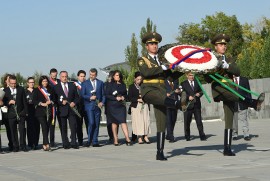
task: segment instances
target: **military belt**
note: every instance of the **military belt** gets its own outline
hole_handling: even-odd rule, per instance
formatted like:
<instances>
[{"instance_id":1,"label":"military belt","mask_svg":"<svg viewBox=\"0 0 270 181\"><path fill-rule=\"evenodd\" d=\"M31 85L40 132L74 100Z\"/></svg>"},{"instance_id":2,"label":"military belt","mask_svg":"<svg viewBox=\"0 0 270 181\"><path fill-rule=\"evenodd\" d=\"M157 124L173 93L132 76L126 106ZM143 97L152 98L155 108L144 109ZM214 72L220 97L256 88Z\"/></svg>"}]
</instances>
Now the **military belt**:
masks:
<instances>
[{"instance_id":1,"label":"military belt","mask_svg":"<svg viewBox=\"0 0 270 181\"><path fill-rule=\"evenodd\" d=\"M144 82L142 83L154 83L152 84L158 83L156 84L161 83L161 84L165 83L165 81L161 79L147 79L149 80L146 79L142 81Z\"/></svg>"}]
</instances>

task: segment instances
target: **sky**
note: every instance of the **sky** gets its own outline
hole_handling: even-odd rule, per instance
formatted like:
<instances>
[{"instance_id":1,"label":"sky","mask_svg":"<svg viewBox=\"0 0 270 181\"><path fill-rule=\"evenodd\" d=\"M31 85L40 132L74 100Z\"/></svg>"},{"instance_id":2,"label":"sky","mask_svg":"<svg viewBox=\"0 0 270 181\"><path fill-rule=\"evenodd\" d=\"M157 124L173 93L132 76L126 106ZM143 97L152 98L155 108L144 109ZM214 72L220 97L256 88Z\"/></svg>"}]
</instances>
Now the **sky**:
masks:
<instances>
[{"instance_id":1,"label":"sky","mask_svg":"<svg viewBox=\"0 0 270 181\"><path fill-rule=\"evenodd\" d=\"M85 70L88 74L90 68L102 68L112 64L125 61L125 55L124 50L130 43L132 33L135 33L138 41L141 27L145 26L147 18L150 18L157 27L157 31L162 35L163 39L160 45L176 42L175 39L178 34L178 26L187 23L198 23L208 15L213 15L217 12L223 12L228 16L236 15L237 19L241 24L248 23L256 24L263 16L270 19L270 0L249 1L233 0L220 1L210 0L190 0L186 1L180 0L102 0L0 0L0 75L7 73L15 73L19 72L26 77L33 75L35 71L48 75L50 68L57 68L58 71L67 70L69 74L76 73L81 69ZM104 81L105 75L99 72L98 77Z\"/></svg>"}]
</instances>

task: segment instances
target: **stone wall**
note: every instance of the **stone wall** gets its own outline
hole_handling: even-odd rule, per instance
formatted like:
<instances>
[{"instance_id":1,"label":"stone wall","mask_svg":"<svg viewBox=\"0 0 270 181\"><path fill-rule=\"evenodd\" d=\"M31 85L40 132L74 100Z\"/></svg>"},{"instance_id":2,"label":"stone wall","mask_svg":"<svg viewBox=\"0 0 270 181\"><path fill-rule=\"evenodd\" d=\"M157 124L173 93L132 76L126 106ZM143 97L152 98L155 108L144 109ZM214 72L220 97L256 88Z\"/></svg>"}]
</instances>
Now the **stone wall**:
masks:
<instances>
[{"instance_id":1,"label":"stone wall","mask_svg":"<svg viewBox=\"0 0 270 181\"><path fill-rule=\"evenodd\" d=\"M262 79L254 79L249 81L250 83L250 87L252 91L258 93L265 92L266 97L261 109L258 113L257 111L251 109L249 112L252 119L255 119L270 118L270 78L266 78ZM218 103L214 102L212 96L211 89L211 85L209 84L204 84L203 86L209 96L211 100L211 103L208 103L207 99L203 96L201 97L202 107L202 116L203 120L222 119L223 121L224 115L223 108L223 104L222 102ZM150 113L151 121L155 121L153 106L151 106L150 109ZM183 114L184 113L179 110L177 118L177 121L183 121ZM127 120L130 120L130 116L128 114ZM253 98L257 98L256 96L252 95Z\"/></svg>"}]
</instances>

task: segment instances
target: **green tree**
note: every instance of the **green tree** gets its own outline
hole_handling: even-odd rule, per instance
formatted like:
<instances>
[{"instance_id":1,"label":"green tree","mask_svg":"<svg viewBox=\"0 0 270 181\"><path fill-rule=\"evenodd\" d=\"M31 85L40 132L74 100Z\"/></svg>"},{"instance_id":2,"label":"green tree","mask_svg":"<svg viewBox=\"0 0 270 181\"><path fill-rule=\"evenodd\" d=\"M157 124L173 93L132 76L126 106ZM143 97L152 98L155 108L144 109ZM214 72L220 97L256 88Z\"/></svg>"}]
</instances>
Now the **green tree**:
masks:
<instances>
[{"instance_id":1,"label":"green tree","mask_svg":"<svg viewBox=\"0 0 270 181\"><path fill-rule=\"evenodd\" d=\"M35 71L32 77L34 77L35 82L35 86L38 86L39 85L39 81L40 77L44 74L41 72Z\"/></svg>"},{"instance_id":2,"label":"green tree","mask_svg":"<svg viewBox=\"0 0 270 181\"><path fill-rule=\"evenodd\" d=\"M126 61L129 62L130 67L136 69L138 69L137 64L137 60L139 56L138 53L138 43L136 39L135 33L133 33L132 36L131 41L131 45L127 46L126 50L125 48L125 53Z\"/></svg>"},{"instance_id":3,"label":"green tree","mask_svg":"<svg viewBox=\"0 0 270 181\"><path fill-rule=\"evenodd\" d=\"M27 82L26 78L23 77L20 73L16 73L15 75L17 80L17 84L21 86L26 86L26 82Z\"/></svg>"},{"instance_id":4,"label":"green tree","mask_svg":"<svg viewBox=\"0 0 270 181\"><path fill-rule=\"evenodd\" d=\"M146 22L146 26L144 26L141 28L140 35L140 40L141 40L146 33L155 32L156 32L157 27L153 23L150 19L151 18L147 18ZM141 48L141 55L144 56L147 54L147 51L144 44L140 41Z\"/></svg>"},{"instance_id":5,"label":"green tree","mask_svg":"<svg viewBox=\"0 0 270 181\"><path fill-rule=\"evenodd\" d=\"M185 24L179 26L179 35L176 39L179 43L184 44L191 44L200 45L206 47L211 47L210 41L215 35L219 33L223 33L227 34L231 37L231 41L228 47L228 53L230 56L237 57L237 55L241 52L241 48L243 43L242 31L242 27L240 23L238 21L235 15L231 16L227 16L222 12L217 12L215 15L207 16L203 19L202 18L201 23L197 24L193 23Z\"/></svg>"}]
</instances>

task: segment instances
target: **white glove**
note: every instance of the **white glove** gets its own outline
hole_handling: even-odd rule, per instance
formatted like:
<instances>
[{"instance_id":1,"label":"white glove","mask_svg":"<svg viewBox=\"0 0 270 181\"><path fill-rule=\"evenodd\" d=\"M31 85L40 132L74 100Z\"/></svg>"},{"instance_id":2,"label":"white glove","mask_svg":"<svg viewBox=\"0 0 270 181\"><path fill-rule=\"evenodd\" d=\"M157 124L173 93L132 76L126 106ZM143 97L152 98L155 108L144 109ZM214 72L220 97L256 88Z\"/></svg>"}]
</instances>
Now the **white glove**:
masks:
<instances>
[{"instance_id":1,"label":"white glove","mask_svg":"<svg viewBox=\"0 0 270 181\"><path fill-rule=\"evenodd\" d=\"M161 66L163 70L167 70L168 69L165 65L161 65Z\"/></svg>"},{"instance_id":2,"label":"white glove","mask_svg":"<svg viewBox=\"0 0 270 181\"><path fill-rule=\"evenodd\" d=\"M222 67L224 69L228 69L229 68L229 64L224 60L221 61L223 62Z\"/></svg>"}]
</instances>

